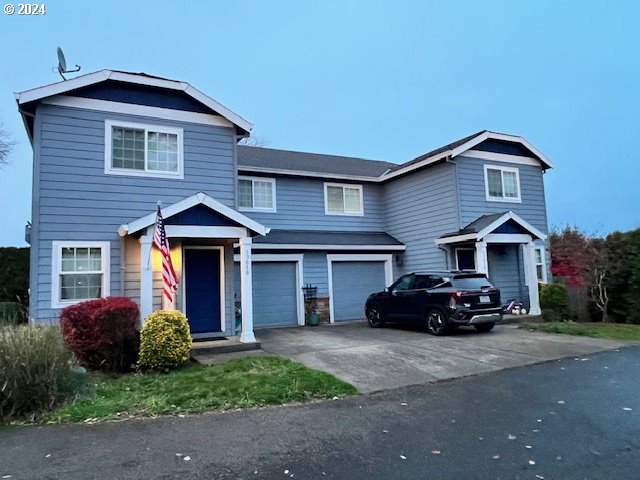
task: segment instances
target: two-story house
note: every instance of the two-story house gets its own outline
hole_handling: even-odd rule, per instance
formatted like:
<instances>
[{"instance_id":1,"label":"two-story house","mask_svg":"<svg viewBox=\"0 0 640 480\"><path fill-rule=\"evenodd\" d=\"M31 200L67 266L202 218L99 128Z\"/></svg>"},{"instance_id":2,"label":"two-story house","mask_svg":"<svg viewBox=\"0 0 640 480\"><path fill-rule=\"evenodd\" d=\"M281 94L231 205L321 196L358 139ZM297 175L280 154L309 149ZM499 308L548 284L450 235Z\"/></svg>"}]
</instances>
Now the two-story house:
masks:
<instances>
[{"instance_id":1,"label":"two-story house","mask_svg":"<svg viewBox=\"0 0 640 480\"><path fill-rule=\"evenodd\" d=\"M111 295L129 296L139 304L143 318L161 305L161 261L152 244L157 205L160 201L175 264L180 280L176 306L187 314L194 338L239 335L242 342L254 341L254 327L304 325L303 285L314 285L331 323L363 317L363 303L369 293L382 289L403 273L429 269L485 272L502 291L504 301L514 297L538 314L538 283L547 280L547 223L543 175L553 164L522 137L482 131L402 164L237 145L239 140L249 135L253 125L187 83L141 74L105 70L15 94L34 151L31 230L30 315L34 322L56 322L60 308L87 299ZM237 332L234 311L236 300L242 304L242 327Z\"/></svg>"}]
</instances>

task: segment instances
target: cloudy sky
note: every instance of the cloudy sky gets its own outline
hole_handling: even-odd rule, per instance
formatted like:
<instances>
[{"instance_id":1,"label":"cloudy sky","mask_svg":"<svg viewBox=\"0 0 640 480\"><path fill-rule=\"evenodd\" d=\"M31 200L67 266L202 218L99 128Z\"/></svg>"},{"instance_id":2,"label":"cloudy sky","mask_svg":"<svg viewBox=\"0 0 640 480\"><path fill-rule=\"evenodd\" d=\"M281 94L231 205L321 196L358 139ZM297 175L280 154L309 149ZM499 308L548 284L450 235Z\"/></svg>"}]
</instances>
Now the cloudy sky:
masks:
<instances>
[{"instance_id":1,"label":"cloudy sky","mask_svg":"<svg viewBox=\"0 0 640 480\"><path fill-rule=\"evenodd\" d=\"M31 151L12 93L57 81L55 48L63 47L69 64L81 64L83 74L105 68L144 72L187 81L254 123L254 133L273 147L403 162L439 146L484 128L524 136L557 165L545 175L550 226L576 225L596 234L640 227L640 159L635 144L640 135L640 54L640 2L544 1L413 1L231 2L119 1L87 2L46 0L46 15L29 17L0 13L0 40L3 47L0 80L0 121L16 142L10 165L0 169L0 246L23 245L23 226L30 217Z\"/></svg>"}]
</instances>

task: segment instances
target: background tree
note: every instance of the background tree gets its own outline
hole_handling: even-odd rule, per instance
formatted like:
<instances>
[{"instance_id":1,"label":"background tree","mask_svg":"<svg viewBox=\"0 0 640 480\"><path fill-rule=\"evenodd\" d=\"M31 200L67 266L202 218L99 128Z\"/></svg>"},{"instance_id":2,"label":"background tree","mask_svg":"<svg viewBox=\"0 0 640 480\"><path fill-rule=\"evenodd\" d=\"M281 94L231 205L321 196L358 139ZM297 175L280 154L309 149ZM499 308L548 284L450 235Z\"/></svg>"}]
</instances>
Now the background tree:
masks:
<instances>
[{"instance_id":1,"label":"background tree","mask_svg":"<svg viewBox=\"0 0 640 480\"><path fill-rule=\"evenodd\" d=\"M551 253L551 271L554 277L564 277L569 286L584 286L588 284L588 279L593 257L593 252L589 237L583 232L576 227L565 226L562 230L552 232L549 237Z\"/></svg>"},{"instance_id":2,"label":"background tree","mask_svg":"<svg viewBox=\"0 0 640 480\"><path fill-rule=\"evenodd\" d=\"M240 145L246 146L261 147L266 147L270 142L263 137L257 136L246 137L241 139L238 143Z\"/></svg>"},{"instance_id":3,"label":"background tree","mask_svg":"<svg viewBox=\"0 0 640 480\"><path fill-rule=\"evenodd\" d=\"M4 129L0 123L0 165L6 165L8 162L10 153L14 144L10 136Z\"/></svg>"}]
</instances>

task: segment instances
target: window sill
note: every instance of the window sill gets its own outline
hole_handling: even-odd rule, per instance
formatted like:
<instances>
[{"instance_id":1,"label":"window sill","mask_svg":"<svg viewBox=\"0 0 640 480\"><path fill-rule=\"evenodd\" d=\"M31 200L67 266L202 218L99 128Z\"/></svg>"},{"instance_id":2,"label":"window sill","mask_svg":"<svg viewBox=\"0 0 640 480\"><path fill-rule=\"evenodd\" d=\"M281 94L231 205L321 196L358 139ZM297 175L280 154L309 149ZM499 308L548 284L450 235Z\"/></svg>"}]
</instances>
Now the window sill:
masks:
<instances>
[{"instance_id":1,"label":"window sill","mask_svg":"<svg viewBox=\"0 0 640 480\"><path fill-rule=\"evenodd\" d=\"M253 208L247 207L238 207L238 211L245 212L251 212L272 213L276 213L276 209L275 208L271 209Z\"/></svg>"},{"instance_id":2,"label":"window sill","mask_svg":"<svg viewBox=\"0 0 640 480\"><path fill-rule=\"evenodd\" d=\"M521 198L512 198L514 199L508 198L504 198L486 197L486 201L490 202L505 203L522 203L522 202Z\"/></svg>"},{"instance_id":3,"label":"window sill","mask_svg":"<svg viewBox=\"0 0 640 480\"><path fill-rule=\"evenodd\" d=\"M156 172L144 171L128 170L110 169L105 169L105 175L114 175L134 177L158 178L171 179L184 179L183 172L171 173Z\"/></svg>"},{"instance_id":4,"label":"window sill","mask_svg":"<svg viewBox=\"0 0 640 480\"><path fill-rule=\"evenodd\" d=\"M343 216L360 217L364 216L364 212L354 213L345 213L333 212L325 211L325 215L334 216Z\"/></svg>"}]
</instances>

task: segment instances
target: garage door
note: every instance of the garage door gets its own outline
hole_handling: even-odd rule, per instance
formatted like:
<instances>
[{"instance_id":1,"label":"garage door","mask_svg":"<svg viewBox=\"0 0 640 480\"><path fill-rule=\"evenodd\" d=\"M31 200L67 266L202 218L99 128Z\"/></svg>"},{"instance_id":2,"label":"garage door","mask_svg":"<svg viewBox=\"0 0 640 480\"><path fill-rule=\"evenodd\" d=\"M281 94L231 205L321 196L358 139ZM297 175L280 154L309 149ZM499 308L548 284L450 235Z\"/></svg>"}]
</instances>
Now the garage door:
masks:
<instances>
[{"instance_id":1,"label":"garage door","mask_svg":"<svg viewBox=\"0 0 640 480\"><path fill-rule=\"evenodd\" d=\"M332 262L332 278L333 300L334 321L340 321L364 318L364 306L367 296L374 292L381 291L386 287L384 262L340 262Z\"/></svg>"},{"instance_id":2,"label":"garage door","mask_svg":"<svg viewBox=\"0 0 640 480\"><path fill-rule=\"evenodd\" d=\"M253 262L252 268L253 284L253 304L254 328L277 326L298 325L297 312L297 283L296 274L297 270L295 262ZM240 298L240 279L239 264L236 264L236 271L235 280L237 297Z\"/></svg>"}]
</instances>

